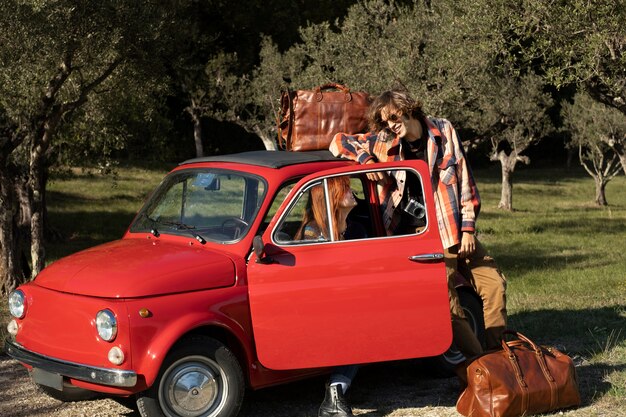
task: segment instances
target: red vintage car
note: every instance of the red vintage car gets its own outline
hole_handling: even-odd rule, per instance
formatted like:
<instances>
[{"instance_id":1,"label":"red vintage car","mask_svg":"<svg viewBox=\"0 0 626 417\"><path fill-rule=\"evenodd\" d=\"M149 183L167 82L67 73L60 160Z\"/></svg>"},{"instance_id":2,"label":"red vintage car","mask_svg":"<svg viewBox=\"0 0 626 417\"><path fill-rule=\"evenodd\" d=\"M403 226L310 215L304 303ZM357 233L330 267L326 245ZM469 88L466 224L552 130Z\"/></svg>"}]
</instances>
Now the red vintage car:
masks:
<instances>
[{"instance_id":1,"label":"red vintage car","mask_svg":"<svg viewBox=\"0 0 626 417\"><path fill-rule=\"evenodd\" d=\"M334 366L436 356L441 365L450 367L463 358L451 346L451 326L442 247L436 225L428 169L423 161L406 161L363 166L335 158L328 152L253 152L188 160L169 173L147 201L121 239L68 256L46 267L33 282L21 286L9 296L12 318L4 350L27 367L34 381L52 396L64 400L76 400L94 392L123 397L135 396L142 416L202 416L221 417L237 415L247 387L257 389L324 372ZM366 232L361 238L348 240L300 240L296 237L311 188L337 176L348 176L358 204L349 217ZM367 179L366 172L383 171L389 175L401 173L419 185L419 213L424 225L410 234L387 236L383 227L376 183ZM472 325L483 335L480 301L468 286L459 291Z\"/></svg>"}]
</instances>

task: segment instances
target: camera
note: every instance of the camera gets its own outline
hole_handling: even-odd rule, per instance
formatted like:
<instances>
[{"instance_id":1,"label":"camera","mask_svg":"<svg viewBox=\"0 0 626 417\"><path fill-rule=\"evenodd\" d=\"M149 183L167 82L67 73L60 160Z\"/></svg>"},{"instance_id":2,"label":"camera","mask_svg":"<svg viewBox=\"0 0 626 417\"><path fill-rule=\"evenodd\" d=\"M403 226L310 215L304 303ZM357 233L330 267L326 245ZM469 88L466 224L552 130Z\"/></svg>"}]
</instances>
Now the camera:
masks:
<instances>
[{"instance_id":1,"label":"camera","mask_svg":"<svg viewBox=\"0 0 626 417\"><path fill-rule=\"evenodd\" d=\"M423 219L425 216L425 206L417 200L412 197L411 196L402 208L404 212L417 219Z\"/></svg>"}]
</instances>

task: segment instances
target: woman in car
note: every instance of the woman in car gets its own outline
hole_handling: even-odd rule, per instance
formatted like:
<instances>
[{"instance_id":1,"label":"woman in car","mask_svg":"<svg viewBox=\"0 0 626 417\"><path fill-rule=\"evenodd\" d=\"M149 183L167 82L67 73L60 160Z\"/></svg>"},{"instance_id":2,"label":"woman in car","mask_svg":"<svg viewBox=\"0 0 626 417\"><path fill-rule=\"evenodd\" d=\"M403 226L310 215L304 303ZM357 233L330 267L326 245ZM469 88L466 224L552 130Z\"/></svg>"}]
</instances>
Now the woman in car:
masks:
<instances>
[{"instance_id":1,"label":"woman in car","mask_svg":"<svg viewBox=\"0 0 626 417\"><path fill-rule=\"evenodd\" d=\"M366 237L364 228L358 223L349 221L348 214L358 205L350 186L350 180L347 176L328 178L328 185L330 209L332 216L331 221L333 234L332 241L362 238ZM358 369L356 365L335 367L330 376L326 389L324 400L320 407L318 417L336 417L353 416L351 408L344 395L345 395ZM311 189L307 206L300 229L296 235L296 240L306 240L331 241L324 190L324 186L320 184Z\"/></svg>"}]
</instances>

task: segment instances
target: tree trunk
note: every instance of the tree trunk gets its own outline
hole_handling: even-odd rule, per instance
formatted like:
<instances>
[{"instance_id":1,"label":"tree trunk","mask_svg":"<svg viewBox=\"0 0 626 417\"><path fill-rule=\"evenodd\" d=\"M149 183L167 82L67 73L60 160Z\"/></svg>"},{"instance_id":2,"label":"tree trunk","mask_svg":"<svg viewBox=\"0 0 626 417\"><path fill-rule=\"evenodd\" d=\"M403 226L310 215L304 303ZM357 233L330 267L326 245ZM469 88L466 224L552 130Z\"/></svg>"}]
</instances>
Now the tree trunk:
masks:
<instances>
[{"instance_id":1,"label":"tree trunk","mask_svg":"<svg viewBox=\"0 0 626 417\"><path fill-rule=\"evenodd\" d=\"M499 161L501 165L501 174L502 178L501 191L501 198L497 208L513 211L512 197L513 191L513 183L512 178L517 162L521 162L527 165L531 162L528 157L521 154L533 140L529 139L524 143L518 143L508 146L509 150L509 154L505 153L506 146L502 147L501 142L492 139L492 151L490 155L490 160L495 161Z\"/></svg>"},{"instance_id":2,"label":"tree trunk","mask_svg":"<svg viewBox=\"0 0 626 417\"><path fill-rule=\"evenodd\" d=\"M202 123L201 116L192 111L191 113L193 122L194 139L196 152L196 157L200 158L204 156L204 153L202 139Z\"/></svg>"},{"instance_id":3,"label":"tree trunk","mask_svg":"<svg viewBox=\"0 0 626 417\"><path fill-rule=\"evenodd\" d=\"M609 145L609 146L613 151L618 159L622 168L622 170L626 175L626 150L624 145L626 141L626 135L622 138L608 137L603 137L602 141Z\"/></svg>"},{"instance_id":4,"label":"tree trunk","mask_svg":"<svg viewBox=\"0 0 626 417\"><path fill-rule=\"evenodd\" d=\"M0 290L2 295L6 295L17 286L18 266L19 255L17 255L16 250L14 230L14 220L16 209L16 204L13 197L13 191L10 177L4 169L0 171L0 285Z\"/></svg>"},{"instance_id":5,"label":"tree trunk","mask_svg":"<svg viewBox=\"0 0 626 417\"><path fill-rule=\"evenodd\" d=\"M44 176L45 158L44 154L39 147L35 146L31 151L29 174L29 185L31 192L31 208L32 212L31 223L31 260L32 264L31 273L31 278L35 278L38 273L45 267L45 251L43 239L44 233L45 181Z\"/></svg>"},{"instance_id":6,"label":"tree trunk","mask_svg":"<svg viewBox=\"0 0 626 417\"><path fill-rule=\"evenodd\" d=\"M501 161L501 174L502 178L501 191L501 198L497 208L508 210L513 210L512 199L512 186L513 188L512 179L513 169L508 165L511 164L507 161Z\"/></svg>"},{"instance_id":7,"label":"tree trunk","mask_svg":"<svg viewBox=\"0 0 626 417\"><path fill-rule=\"evenodd\" d=\"M264 145L266 150L272 151L276 151L278 149L276 140L268 135L264 132L257 126L255 126L253 130L256 135L261 139Z\"/></svg>"},{"instance_id":8,"label":"tree trunk","mask_svg":"<svg viewBox=\"0 0 626 417\"><path fill-rule=\"evenodd\" d=\"M518 161L526 163L529 161L527 157L519 155L516 151L512 151L508 156L504 150L497 152L494 150L490 159L499 161L501 165L501 198L497 208L512 211L513 209L512 199L513 191L513 182L512 178L515 167Z\"/></svg>"},{"instance_id":9,"label":"tree trunk","mask_svg":"<svg viewBox=\"0 0 626 417\"><path fill-rule=\"evenodd\" d=\"M595 201L596 205L601 206L607 206L608 204L606 199L605 190L607 182L598 176L594 177L595 187Z\"/></svg>"},{"instance_id":10,"label":"tree trunk","mask_svg":"<svg viewBox=\"0 0 626 417\"><path fill-rule=\"evenodd\" d=\"M623 145L623 142L614 142L611 147L618 157L623 171L625 175L626 173L626 152Z\"/></svg>"},{"instance_id":11,"label":"tree trunk","mask_svg":"<svg viewBox=\"0 0 626 417\"><path fill-rule=\"evenodd\" d=\"M5 165L3 170L0 170L0 294L6 295L17 286L25 282L30 275L26 253L26 248L30 245L27 232L31 216L19 209L24 196L27 192L26 181L19 173Z\"/></svg>"}]
</instances>

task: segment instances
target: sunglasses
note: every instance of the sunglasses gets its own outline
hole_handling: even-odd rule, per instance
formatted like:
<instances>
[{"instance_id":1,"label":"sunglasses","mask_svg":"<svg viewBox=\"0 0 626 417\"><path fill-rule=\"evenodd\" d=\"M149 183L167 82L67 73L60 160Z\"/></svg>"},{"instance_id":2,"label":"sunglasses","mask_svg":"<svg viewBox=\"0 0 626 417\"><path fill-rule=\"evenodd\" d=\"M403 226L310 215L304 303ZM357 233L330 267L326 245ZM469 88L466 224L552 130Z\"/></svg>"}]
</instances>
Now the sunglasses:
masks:
<instances>
[{"instance_id":1,"label":"sunglasses","mask_svg":"<svg viewBox=\"0 0 626 417\"><path fill-rule=\"evenodd\" d=\"M398 114L392 113L385 119L381 117L382 122L385 123L390 122L394 123L401 122L402 120L402 114Z\"/></svg>"}]
</instances>

